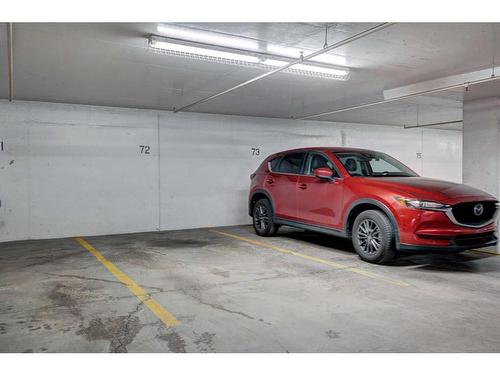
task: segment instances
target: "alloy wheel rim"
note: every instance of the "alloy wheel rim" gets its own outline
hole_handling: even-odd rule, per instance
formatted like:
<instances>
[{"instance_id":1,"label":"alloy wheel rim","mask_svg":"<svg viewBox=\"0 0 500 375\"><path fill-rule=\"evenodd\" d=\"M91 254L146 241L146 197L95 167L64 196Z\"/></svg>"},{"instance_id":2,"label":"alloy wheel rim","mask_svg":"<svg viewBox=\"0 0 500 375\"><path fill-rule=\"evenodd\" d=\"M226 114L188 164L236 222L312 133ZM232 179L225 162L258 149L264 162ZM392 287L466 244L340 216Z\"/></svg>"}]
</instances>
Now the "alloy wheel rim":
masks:
<instances>
[{"instance_id":1,"label":"alloy wheel rim","mask_svg":"<svg viewBox=\"0 0 500 375\"><path fill-rule=\"evenodd\" d=\"M256 209L254 214L255 226L261 230L265 230L268 227L269 223L269 214L267 208L263 205L259 205Z\"/></svg>"},{"instance_id":2,"label":"alloy wheel rim","mask_svg":"<svg viewBox=\"0 0 500 375\"><path fill-rule=\"evenodd\" d=\"M380 229L376 222L370 219L365 219L358 225L357 238L360 247L363 252L372 255L376 253L380 250L381 246L381 240Z\"/></svg>"}]
</instances>

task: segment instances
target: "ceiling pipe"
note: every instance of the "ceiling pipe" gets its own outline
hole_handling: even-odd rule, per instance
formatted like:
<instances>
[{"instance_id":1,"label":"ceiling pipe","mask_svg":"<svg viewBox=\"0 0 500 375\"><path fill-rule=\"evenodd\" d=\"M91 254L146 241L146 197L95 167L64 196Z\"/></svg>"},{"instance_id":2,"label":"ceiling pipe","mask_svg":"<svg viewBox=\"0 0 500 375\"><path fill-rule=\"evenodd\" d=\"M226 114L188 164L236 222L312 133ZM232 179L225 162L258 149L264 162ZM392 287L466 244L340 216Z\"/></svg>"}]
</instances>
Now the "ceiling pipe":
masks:
<instances>
[{"instance_id":1,"label":"ceiling pipe","mask_svg":"<svg viewBox=\"0 0 500 375\"><path fill-rule=\"evenodd\" d=\"M183 111L216 98L260 80L282 71L296 65L337 48L386 28L395 24L396 23L381 23L381 24L345 39L323 49L317 51L293 61L285 65L258 76L225 90L184 106L178 109L174 109L174 113Z\"/></svg>"},{"instance_id":2,"label":"ceiling pipe","mask_svg":"<svg viewBox=\"0 0 500 375\"><path fill-rule=\"evenodd\" d=\"M12 102L13 98L13 42L13 24L11 23L7 23L7 39L8 61L8 98L9 102Z\"/></svg>"},{"instance_id":3,"label":"ceiling pipe","mask_svg":"<svg viewBox=\"0 0 500 375\"><path fill-rule=\"evenodd\" d=\"M500 79L500 76L495 76L493 77L485 78L453 85L427 90L383 100L359 105L342 108L335 110L313 114L297 118L297 119L301 120L305 120L324 116L359 109L375 106L380 104L384 104L401 100L419 96L429 94L460 88L467 87L481 83L493 81Z\"/></svg>"},{"instance_id":4,"label":"ceiling pipe","mask_svg":"<svg viewBox=\"0 0 500 375\"><path fill-rule=\"evenodd\" d=\"M408 126L404 125L404 129L409 129L416 128L433 126L444 125L461 123L464 121L462 120L451 120L453 121L448 121L432 123L416 125Z\"/></svg>"}]
</instances>

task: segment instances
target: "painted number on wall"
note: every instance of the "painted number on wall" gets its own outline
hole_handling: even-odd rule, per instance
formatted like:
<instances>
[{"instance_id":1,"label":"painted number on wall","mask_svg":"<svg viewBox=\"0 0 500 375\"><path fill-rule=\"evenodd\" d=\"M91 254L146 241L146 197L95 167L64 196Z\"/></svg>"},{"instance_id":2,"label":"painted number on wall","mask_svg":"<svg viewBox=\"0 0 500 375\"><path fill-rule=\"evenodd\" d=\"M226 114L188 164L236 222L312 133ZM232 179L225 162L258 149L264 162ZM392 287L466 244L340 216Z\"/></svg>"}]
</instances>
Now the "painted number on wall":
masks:
<instances>
[{"instance_id":1,"label":"painted number on wall","mask_svg":"<svg viewBox=\"0 0 500 375\"><path fill-rule=\"evenodd\" d=\"M0 151L4 151L4 141L0 141Z\"/></svg>"},{"instance_id":2,"label":"painted number on wall","mask_svg":"<svg viewBox=\"0 0 500 375\"><path fill-rule=\"evenodd\" d=\"M150 154L150 146L146 145L139 145L141 155L142 154Z\"/></svg>"},{"instance_id":3,"label":"painted number on wall","mask_svg":"<svg viewBox=\"0 0 500 375\"><path fill-rule=\"evenodd\" d=\"M419 159L422 159L422 153L416 153L416 157Z\"/></svg>"},{"instance_id":4,"label":"painted number on wall","mask_svg":"<svg viewBox=\"0 0 500 375\"><path fill-rule=\"evenodd\" d=\"M250 150L252 150L252 156L259 156L260 154L260 148L256 148L254 147Z\"/></svg>"}]
</instances>

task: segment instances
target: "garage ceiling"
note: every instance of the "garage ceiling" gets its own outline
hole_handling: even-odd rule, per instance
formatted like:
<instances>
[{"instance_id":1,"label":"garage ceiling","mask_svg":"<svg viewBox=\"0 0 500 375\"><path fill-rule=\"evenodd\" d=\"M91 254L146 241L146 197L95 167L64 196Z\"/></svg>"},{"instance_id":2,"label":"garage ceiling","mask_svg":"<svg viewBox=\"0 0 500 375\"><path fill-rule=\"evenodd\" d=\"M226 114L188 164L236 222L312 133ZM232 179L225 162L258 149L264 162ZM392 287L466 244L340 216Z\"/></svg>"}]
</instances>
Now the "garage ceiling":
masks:
<instances>
[{"instance_id":1,"label":"garage ceiling","mask_svg":"<svg viewBox=\"0 0 500 375\"><path fill-rule=\"evenodd\" d=\"M156 24L122 23L80 24L30 24L14 24L14 99L171 110L180 107L261 74L263 70L181 58L154 53L147 48L148 34L158 34ZM280 73L191 109L196 112L287 118L295 117L383 99L383 90L446 76L474 71L491 67L493 60L500 61L500 26L496 24L436 24L412 23L395 25L335 50L331 53L345 56L347 65L351 70L350 79L345 82ZM397 125L412 125L454 120L462 118L462 92L444 93L437 95L425 96L375 107L322 117L317 120ZM194 23L182 25L258 39L276 44L306 48L317 50L323 47L325 35L325 24L303 23ZM328 37L329 45L374 26L367 23L330 23ZM7 67L3 62L0 66L0 98L7 98ZM6 26L0 27L0 61L6 62ZM499 85L489 85L490 89L500 94Z\"/></svg>"}]
</instances>

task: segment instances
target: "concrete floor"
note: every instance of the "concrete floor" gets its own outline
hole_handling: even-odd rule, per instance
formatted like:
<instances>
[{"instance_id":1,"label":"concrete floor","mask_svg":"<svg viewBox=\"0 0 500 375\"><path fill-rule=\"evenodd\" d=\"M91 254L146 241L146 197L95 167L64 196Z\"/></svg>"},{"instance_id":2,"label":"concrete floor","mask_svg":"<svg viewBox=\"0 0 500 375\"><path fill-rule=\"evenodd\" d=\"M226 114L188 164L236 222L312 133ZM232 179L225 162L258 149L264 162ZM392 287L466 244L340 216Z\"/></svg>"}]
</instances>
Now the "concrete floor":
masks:
<instances>
[{"instance_id":1,"label":"concrete floor","mask_svg":"<svg viewBox=\"0 0 500 375\"><path fill-rule=\"evenodd\" d=\"M181 322L177 327L168 327L143 304L92 255L73 239L26 241L0 244L0 352L359 352L498 352L500 348L500 257L472 251L456 255L404 255L391 266L376 266L360 261L347 242L331 237L283 228L278 236L270 238L257 237L249 226L218 228L218 230L280 248L270 248L213 232L207 229L90 237L85 239L145 290ZM285 249L298 252L286 255Z\"/></svg>"}]
</instances>

